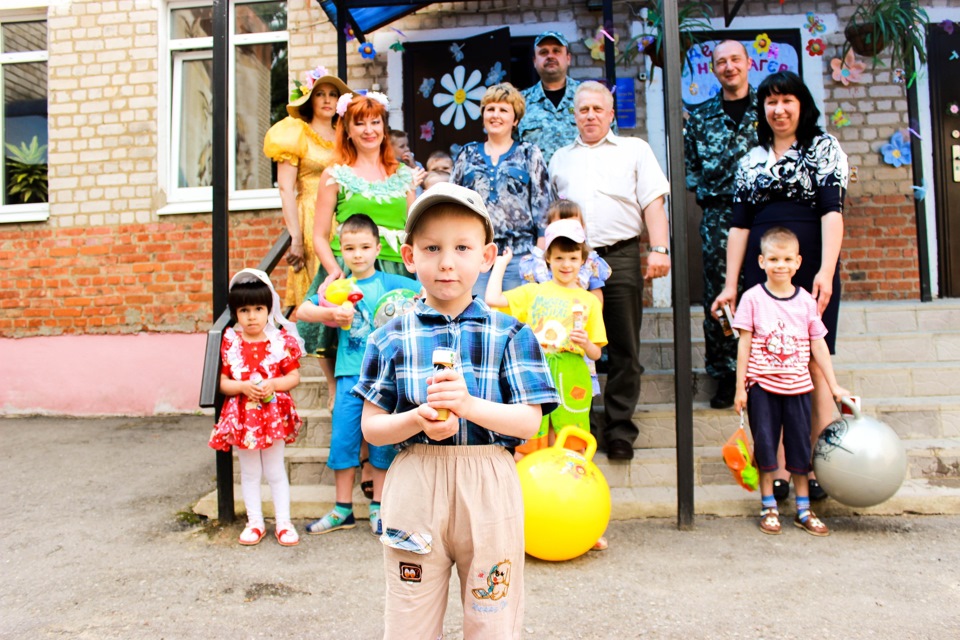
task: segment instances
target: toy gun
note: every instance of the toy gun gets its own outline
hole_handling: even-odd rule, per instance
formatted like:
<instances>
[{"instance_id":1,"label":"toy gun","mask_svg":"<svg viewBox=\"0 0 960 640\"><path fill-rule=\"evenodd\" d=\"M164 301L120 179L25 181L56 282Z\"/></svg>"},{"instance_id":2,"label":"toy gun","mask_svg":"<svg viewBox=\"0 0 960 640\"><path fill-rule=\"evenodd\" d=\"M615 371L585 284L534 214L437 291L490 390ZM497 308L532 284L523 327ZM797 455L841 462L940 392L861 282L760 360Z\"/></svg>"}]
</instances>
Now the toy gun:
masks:
<instances>
[{"instance_id":1,"label":"toy gun","mask_svg":"<svg viewBox=\"0 0 960 640\"><path fill-rule=\"evenodd\" d=\"M734 478L740 486L749 491L754 491L758 488L759 476L758 470L751 460L751 456L746 441L746 435L744 429L744 416L742 410L740 416L740 427L728 440L722 448L722 454L724 461L733 474Z\"/></svg>"},{"instance_id":2,"label":"toy gun","mask_svg":"<svg viewBox=\"0 0 960 640\"><path fill-rule=\"evenodd\" d=\"M357 287L355 278L347 278L333 281L327 287L325 294L325 299L333 304L347 308L353 309L356 302L360 301L363 297L362 291ZM352 325L350 324L340 326L342 330L349 331Z\"/></svg>"}]
</instances>

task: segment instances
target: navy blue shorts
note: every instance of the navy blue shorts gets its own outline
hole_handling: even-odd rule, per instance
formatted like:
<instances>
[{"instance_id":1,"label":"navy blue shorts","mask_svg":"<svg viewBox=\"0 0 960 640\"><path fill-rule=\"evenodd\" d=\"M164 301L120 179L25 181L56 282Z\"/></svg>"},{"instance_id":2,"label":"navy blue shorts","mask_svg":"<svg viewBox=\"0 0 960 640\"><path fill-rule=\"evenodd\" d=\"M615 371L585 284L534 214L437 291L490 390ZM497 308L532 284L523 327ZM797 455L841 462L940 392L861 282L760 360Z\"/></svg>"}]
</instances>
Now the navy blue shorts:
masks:
<instances>
[{"instance_id":1,"label":"navy blue shorts","mask_svg":"<svg viewBox=\"0 0 960 640\"><path fill-rule=\"evenodd\" d=\"M790 473L804 475L811 471L811 399L809 393L797 395L780 395L768 392L757 384L753 384L748 393L747 411L754 442L754 458L760 471L769 472L778 470L777 452L782 433L786 463L786 468Z\"/></svg>"}]
</instances>

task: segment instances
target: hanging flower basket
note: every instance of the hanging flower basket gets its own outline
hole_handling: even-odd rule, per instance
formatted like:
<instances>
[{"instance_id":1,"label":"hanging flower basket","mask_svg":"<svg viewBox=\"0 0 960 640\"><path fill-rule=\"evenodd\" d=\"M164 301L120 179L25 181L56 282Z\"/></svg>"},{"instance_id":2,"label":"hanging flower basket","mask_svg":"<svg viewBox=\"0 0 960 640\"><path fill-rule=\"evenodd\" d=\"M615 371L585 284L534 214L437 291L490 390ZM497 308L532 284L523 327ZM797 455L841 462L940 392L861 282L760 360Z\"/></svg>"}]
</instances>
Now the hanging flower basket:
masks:
<instances>
[{"instance_id":1,"label":"hanging flower basket","mask_svg":"<svg viewBox=\"0 0 960 640\"><path fill-rule=\"evenodd\" d=\"M656 41L648 43L644 48L643 51L651 60L652 65L662 69L664 62L662 49L658 47Z\"/></svg>"},{"instance_id":2,"label":"hanging flower basket","mask_svg":"<svg viewBox=\"0 0 960 640\"><path fill-rule=\"evenodd\" d=\"M885 42L882 33L874 29L873 24L850 24L844 29L844 34L854 52L862 56L874 57L884 50Z\"/></svg>"}]
</instances>

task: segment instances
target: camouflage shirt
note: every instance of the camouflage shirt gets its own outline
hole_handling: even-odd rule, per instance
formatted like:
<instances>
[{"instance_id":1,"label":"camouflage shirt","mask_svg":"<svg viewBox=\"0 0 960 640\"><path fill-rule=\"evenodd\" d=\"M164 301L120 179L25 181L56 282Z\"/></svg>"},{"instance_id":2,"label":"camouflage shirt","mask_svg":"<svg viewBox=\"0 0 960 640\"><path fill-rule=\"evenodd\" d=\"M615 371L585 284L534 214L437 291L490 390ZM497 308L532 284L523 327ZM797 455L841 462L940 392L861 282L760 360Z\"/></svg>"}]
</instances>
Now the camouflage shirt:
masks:
<instances>
[{"instance_id":1,"label":"camouflage shirt","mask_svg":"<svg viewBox=\"0 0 960 640\"><path fill-rule=\"evenodd\" d=\"M568 77L566 81L565 94L556 108L545 94L541 81L521 92L526 102L526 112L519 124L520 139L538 146L547 165L557 149L573 142L578 134L574 113L574 94L580 82Z\"/></svg>"},{"instance_id":2,"label":"camouflage shirt","mask_svg":"<svg viewBox=\"0 0 960 640\"><path fill-rule=\"evenodd\" d=\"M756 128L758 116L758 110L755 93L752 86L749 91L750 103L739 126L724 112L720 94L705 102L691 113L684 126L684 147L687 189L695 192L697 202L702 206L720 196L730 204L735 190L735 178L739 161L749 150L758 145Z\"/></svg>"}]
</instances>

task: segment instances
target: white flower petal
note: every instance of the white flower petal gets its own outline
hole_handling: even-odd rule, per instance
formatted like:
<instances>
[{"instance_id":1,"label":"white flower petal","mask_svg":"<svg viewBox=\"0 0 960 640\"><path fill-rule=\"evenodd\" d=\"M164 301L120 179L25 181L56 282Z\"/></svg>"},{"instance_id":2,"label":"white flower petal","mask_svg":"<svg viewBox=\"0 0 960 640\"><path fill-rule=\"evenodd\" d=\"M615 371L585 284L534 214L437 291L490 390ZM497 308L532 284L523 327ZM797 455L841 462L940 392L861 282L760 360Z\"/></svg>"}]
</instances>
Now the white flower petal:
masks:
<instances>
[{"instance_id":1,"label":"white flower petal","mask_svg":"<svg viewBox=\"0 0 960 640\"><path fill-rule=\"evenodd\" d=\"M455 129L460 130L464 128L466 123L466 119L464 115L464 110L462 105L458 105L456 111L456 117L454 121L454 125Z\"/></svg>"},{"instance_id":2,"label":"white flower petal","mask_svg":"<svg viewBox=\"0 0 960 640\"><path fill-rule=\"evenodd\" d=\"M463 88L463 84L465 73L465 67L459 64L453 71L454 76L454 80L456 84L456 88L459 89ZM453 91L450 92L453 93Z\"/></svg>"},{"instance_id":3,"label":"white flower petal","mask_svg":"<svg viewBox=\"0 0 960 640\"><path fill-rule=\"evenodd\" d=\"M468 115L472 120L476 120L480 117L481 111L480 107L476 104L470 101L463 103Z\"/></svg>"},{"instance_id":4,"label":"white flower petal","mask_svg":"<svg viewBox=\"0 0 960 640\"><path fill-rule=\"evenodd\" d=\"M441 86L445 89L451 94L455 93L459 87L454 81L453 77L449 73L445 73L442 78L440 82Z\"/></svg>"},{"instance_id":5,"label":"white flower petal","mask_svg":"<svg viewBox=\"0 0 960 640\"><path fill-rule=\"evenodd\" d=\"M468 91L476 86L482 79L482 73L478 70L474 70L469 77L465 85L463 85L463 88Z\"/></svg>"},{"instance_id":6,"label":"white flower petal","mask_svg":"<svg viewBox=\"0 0 960 640\"><path fill-rule=\"evenodd\" d=\"M442 125L449 125L453 117L454 111L457 111L460 106L455 103L451 103L444 112L440 115L440 121Z\"/></svg>"},{"instance_id":7,"label":"white flower petal","mask_svg":"<svg viewBox=\"0 0 960 640\"><path fill-rule=\"evenodd\" d=\"M436 107L442 107L447 105L454 101L454 96L448 94L440 93L436 93L433 98L433 105Z\"/></svg>"},{"instance_id":8,"label":"white flower petal","mask_svg":"<svg viewBox=\"0 0 960 640\"><path fill-rule=\"evenodd\" d=\"M479 101L483 96L486 92L487 88L482 86L475 88L465 94L468 100L474 100Z\"/></svg>"}]
</instances>

